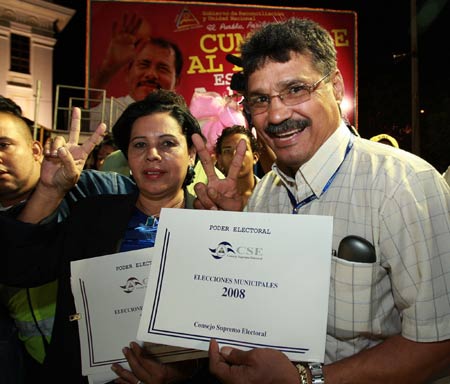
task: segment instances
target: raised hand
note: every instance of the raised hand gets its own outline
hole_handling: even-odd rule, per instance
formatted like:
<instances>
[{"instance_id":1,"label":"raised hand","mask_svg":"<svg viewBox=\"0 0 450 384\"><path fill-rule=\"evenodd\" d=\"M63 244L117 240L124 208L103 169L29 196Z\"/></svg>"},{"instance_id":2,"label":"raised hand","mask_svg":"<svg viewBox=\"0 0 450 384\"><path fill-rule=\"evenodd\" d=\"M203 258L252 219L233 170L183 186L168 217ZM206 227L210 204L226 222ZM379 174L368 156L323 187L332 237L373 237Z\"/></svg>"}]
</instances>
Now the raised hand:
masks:
<instances>
[{"instance_id":1,"label":"raised hand","mask_svg":"<svg viewBox=\"0 0 450 384\"><path fill-rule=\"evenodd\" d=\"M58 136L52 139L48 139L44 147L44 159L42 163L40 179L31 197L18 217L19 220L31 223L37 223L50 215L55 211L67 192L75 185L79 178L80 174L89 155L96 145L102 141L106 128L105 124L100 124L95 132L80 146L78 143L80 132L80 126L81 112L79 108L74 108L72 114L72 119L67 144L63 136Z\"/></svg>"},{"instance_id":2,"label":"raised hand","mask_svg":"<svg viewBox=\"0 0 450 384\"><path fill-rule=\"evenodd\" d=\"M245 140L241 140L238 145L227 175L224 179L219 179L215 172L213 161L202 138L199 135L193 134L192 139L208 180L208 184L201 183L197 183L194 187L197 197L194 203L195 208L200 209L239 211L243 210L243 200L237 189L237 177L242 166L243 161L246 149L246 145Z\"/></svg>"},{"instance_id":3,"label":"raised hand","mask_svg":"<svg viewBox=\"0 0 450 384\"><path fill-rule=\"evenodd\" d=\"M106 129L105 124L100 124L92 135L81 145L78 144L80 133L81 112L79 108L75 107L72 112L71 126L69 132L68 141L66 142L64 137L58 136L47 140L44 147L44 159L41 168L40 187L51 188L63 195L75 185L89 155L96 146L102 142Z\"/></svg>"},{"instance_id":4,"label":"raised hand","mask_svg":"<svg viewBox=\"0 0 450 384\"><path fill-rule=\"evenodd\" d=\"M142 38L138 33L143 22L143 19L135 14L134 13L130 15L125 13L122 18L121 24L116 21L113 23L112 36L105 59L107 65L111 66L112 70L116 71L128 62L133 59L137 48Z\"/></svg>"},{"instance_id":5,"label":"raised hand","mask_svg":"<svg viewBox=\"0 0 450 384\"><path fill-rule=\"evenodd\" d=\"M121 22L114 21L112 28L112 36L110 41L104 58L98 71L92 73L90 84L92 88L102 89L107 86L115 74L128 63L133 60L136 54L145 44L145 40L150 39L151 26L143 19L135 14L124 13ZM94 90L93 97L99 96Z\"/></svg>"}]
</instances>

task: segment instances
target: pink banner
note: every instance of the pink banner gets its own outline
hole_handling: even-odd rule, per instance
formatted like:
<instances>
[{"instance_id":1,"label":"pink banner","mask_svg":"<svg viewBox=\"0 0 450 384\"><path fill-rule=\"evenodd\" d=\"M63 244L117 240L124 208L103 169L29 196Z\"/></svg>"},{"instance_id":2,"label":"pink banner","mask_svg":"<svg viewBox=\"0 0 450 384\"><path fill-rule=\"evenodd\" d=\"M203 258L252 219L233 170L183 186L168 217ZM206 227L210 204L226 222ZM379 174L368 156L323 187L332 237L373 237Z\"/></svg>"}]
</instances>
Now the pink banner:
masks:
<instances>
[{"instance_id":1,"label":"pink banner","mask_svg":"<svg viewBox=\"0 0 450 384\"><path fill-rule=\"evenodd\" d=\"M354 11L302 8L256 6L252 5L223 5L216 3L198 3L142 1L138 2L122 1L90 1L90 33L88 37L89 57L89 72L95 71L102 64L112 35L114 21L120 24L125 14L129 17L140 17L143 21L138 32L144 36L163 37L177 44L183 54L184 62L180 82L176 89L189 103L197 87L204 88L208 91L226 95L231 93L229 86L232 74L241 69L226 60L226 54L240 55L240 45L248 33L268 22L279 21L294 17L306 17L318 22L330 32L334 39L338 54L338 65L344 77L346 87L344 101L341 107L344 114L353 125L357 125L357 17ZM108 96L118 97L127 95L126 71L123 67L105 87Z\"/></svg>"}]
</instances>

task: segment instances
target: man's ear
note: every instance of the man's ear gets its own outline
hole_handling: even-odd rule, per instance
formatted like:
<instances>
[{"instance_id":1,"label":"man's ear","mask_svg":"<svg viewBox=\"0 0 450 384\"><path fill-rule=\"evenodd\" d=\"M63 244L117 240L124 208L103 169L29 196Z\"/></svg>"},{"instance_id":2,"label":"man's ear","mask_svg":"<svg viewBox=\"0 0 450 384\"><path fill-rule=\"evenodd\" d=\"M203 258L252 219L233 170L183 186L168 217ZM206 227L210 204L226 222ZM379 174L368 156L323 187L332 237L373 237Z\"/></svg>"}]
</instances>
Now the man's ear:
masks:
<instances>
[{"instance_id":1,"label":"man's ear","mask_svg":"<svg viewBox=\"0 0 450 384\"><path fill-rule=\"evenodd\" d=\"M253 163L256 164L259 160L259 159L260 156L258 152L253 152Z\"/></svg>"},{"instance_id":2,"label":"man's ear","mask_svg":"<svg viewBox=\"0 0 450 384\"><path fill-rule=\"evenodd\" d=\"M344 87L344 83L342 75L340 71L336 70L334 74L333 76L332 74L332 81L334 96L338 103L341 103L344 97L345 91Z\"/></svg>"},{"instance_id":3,"label":"man's ear","mask_svg":"<svg viewBox=\"0 0 450 384\"><path fill-rule=\"evenodd\" d=\"M42 161L43 157L43 147L41 143L39 141L35 140L32 143L32 148L33 156L36 160L41 161Z\"/></svg>"}]
</instances>

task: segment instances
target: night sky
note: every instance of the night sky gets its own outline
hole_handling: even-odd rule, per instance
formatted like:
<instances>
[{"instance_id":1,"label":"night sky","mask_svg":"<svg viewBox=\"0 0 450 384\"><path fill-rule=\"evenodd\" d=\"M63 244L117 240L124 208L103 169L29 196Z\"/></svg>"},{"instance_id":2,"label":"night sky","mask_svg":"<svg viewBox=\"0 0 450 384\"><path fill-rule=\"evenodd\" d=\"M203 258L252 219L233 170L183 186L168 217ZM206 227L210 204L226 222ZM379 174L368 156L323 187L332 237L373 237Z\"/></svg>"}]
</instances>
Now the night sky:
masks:
<instances>
[{"instance_id":1,"label":"night sky","mask_svg":"<svg viewBox=\"0 0 450 384\"><path fill-rule=\"evenodd\" d=\"M389 133L398 140L401 148L411 151L411 61L410 0L393 0L389 2L390 7L380 6L386 3L372 0L346 0L324 1L274 0L276 1L245 1L244 4L260 4L276 6L319 8L350 10L356 11L358 16L358 68L359 72L358 127L360 135L368 138L379 133ZM450 164L450 78L450 51L448 47L448 30L450 22L450 0L417 0L418 40L418 52L419 105L424 111L419 120L419 138L420 156L429 162L442 173ZM86 2L82 0L55 0L54 2L69 8L75 9L76 13L63 31L58 34L54 53L54 85L59 84L85 86L85 48ZM218 3L232 3L232 1L214 1Z\"/></svg>"}]
</instances>

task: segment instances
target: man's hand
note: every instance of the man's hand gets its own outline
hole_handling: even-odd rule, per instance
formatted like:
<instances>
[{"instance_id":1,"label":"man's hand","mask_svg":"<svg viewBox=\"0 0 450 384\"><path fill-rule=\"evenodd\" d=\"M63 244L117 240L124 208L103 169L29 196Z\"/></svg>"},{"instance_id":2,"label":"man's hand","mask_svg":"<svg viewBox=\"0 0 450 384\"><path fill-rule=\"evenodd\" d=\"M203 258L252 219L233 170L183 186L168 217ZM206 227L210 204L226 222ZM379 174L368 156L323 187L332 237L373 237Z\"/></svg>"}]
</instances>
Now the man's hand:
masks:
<instances>
[{"instance_id":1,"label":"man's hand","mask_svg":"<svg viewBox=\"0 0 450 384\"><path fill-rule=\"evenodd\" d=\"M238 193L237 186L237 177L242 166L243 161L246 149L246 144L244 140L240 141L236 149L236 152L229 169L227 176L223 179L219 179L215 173L213 161L202 138L195 133L192 138L194 144L208 180L208 184L198 183L194 187L197 197L194 203L195 208L200 209L239 211L243 210L242 196Z\"/></svg>"},{"instance_id":2,"label":"man's hand","mask_svg":"<svg viewBox=\"0 0 450 384\"><path fill-rule=\"evenodd\" d=\"M300 380L298 370L282 352L273 349L263 348L254 349L249 351L243 351L235 348L225 347L220 350L216 341L211 338L209 350L209 366L210 372L218 378L223 384L274 384L278 383L291 384L299 384Z\"/></svg>"},{"instance_id":3,"label":"man's hand","mask_svg":"<svg viewBox=\"0 0 450 384\"><path fill-rule=\"evenodd\" d=\"M103 139L106 129L105 124L100 124L92 135L80 146L79 144L81 113L80 109L75 107L73 110L70 129L67 144L63 136L58 136L52 139L50 137L46 142L44 148L44 159L41 169L41 175L38 187L41 188L51 189L58 192L63 195L75 185L79 178L81 172L89 155L96 145L100 144Z\"/></svg>"},{"instance_id":4,"label":"man's hand","mask_svg":"<svg viewBox=\"0 0 450 384\"><path fill-rule=\"evenodd\" d=\"M122 17L122 22L114 21L112 28L112 36L104 58L97 73L93 73L91 80L91 88L101 89L106 87L115 74L133 60L136 55L142 48L150 37L151 33L151 26L143 19L139 15L125 13ZM97 96L97 93L93 93L94 97Z\"/></svg>"},{"instance_id":5,"label":"man's hand","mask_svg":"<svg viewBox=\"0 0 450 384\"><path fill-rule=\"evenodd\" d=\"M18 219L25 222L36 223L49 216L55 211L63 199L65 195L77 182L89 155L96 145L98 145L102 140L106 130L105 124L100 124L95 132L80 146L78 143L80 132L80 124L81 112L79 108L73 108L71 125L67 144L64 138L59 136L48 140L44 147L44 159L42 163L40 179L33 193L21 213L19 214Z\"/></svg>"},{"instance_id":6,"label":"man's hand","mask_svg":"<svg viewBox=\"0 0 450 384\"><path fill-rule=\"evenodd\" d=\"M122 21L120 24L116 21L113 22L112 36L105 60L106 65L110 66L110 70L115 72L133 59L139 45L142 41L142 37L139 33L141 26L143 23L143 19L135 14L130 15L126 13L122 16Z\"/></svg>"}]
</instances>

